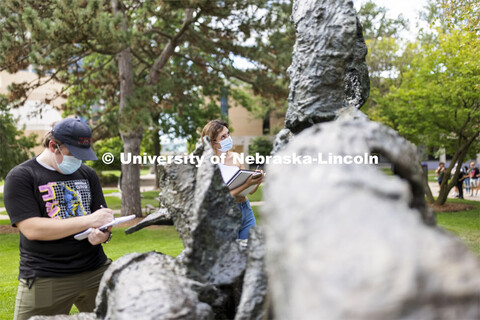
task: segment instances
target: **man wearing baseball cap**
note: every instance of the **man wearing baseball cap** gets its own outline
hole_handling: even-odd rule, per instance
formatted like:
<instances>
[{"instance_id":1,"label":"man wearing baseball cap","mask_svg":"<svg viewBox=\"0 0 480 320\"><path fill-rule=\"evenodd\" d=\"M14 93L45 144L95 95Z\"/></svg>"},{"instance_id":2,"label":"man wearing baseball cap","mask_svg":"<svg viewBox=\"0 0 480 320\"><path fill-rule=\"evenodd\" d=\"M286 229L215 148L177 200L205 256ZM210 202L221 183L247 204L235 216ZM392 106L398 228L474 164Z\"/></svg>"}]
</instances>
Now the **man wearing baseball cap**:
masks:
<instances>
[{"instance_id":1,"label":"man wearing baseball cap","mask_svg":"<svg viewBox=\"0 0 480 320\"><path fill-rule=\"evenodd\" d=\"M35 315L68 314L74 303L81 312L92 312L95 306L95 298L102 275L111 261L106 257L101 244L108 241L111 236L110 229L104 233L97 228L113 220L113 211L107 208L99 180L94 170L82 163L83 160L98 160L91 147L91 131L87 124L78 119L66 118L55 124L50 132L45 136L43 144L45 149L41 154L13 168L6 177L4 188L4 202L12 225L20 230L20 257L19 280L14 319L27 319ZM89 228L94 228L86 240L76 240L73 236Z\"/></svg>"}]
</instances>

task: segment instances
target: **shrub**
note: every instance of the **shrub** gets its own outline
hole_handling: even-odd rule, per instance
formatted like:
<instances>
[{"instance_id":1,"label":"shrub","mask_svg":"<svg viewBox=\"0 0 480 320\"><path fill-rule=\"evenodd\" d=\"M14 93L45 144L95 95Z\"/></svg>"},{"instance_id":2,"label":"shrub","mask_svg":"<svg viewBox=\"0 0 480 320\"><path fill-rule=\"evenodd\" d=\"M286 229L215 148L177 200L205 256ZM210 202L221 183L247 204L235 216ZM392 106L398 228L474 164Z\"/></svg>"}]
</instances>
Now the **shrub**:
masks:
<instances>
[{"instance_id":1,"label":"shrub","mask_svg":"<svg viewBox=\"0 0 480 320\"><path fill-rule=\"evenodd\" d=\"M249 146L249 155L254 156L258 153L261 156L265 157L270 155L273 148L273 144L270 140L265 137L258 137L254 139L253 139L250 145ZM260 163L254 163L257 164L262 166L262 164Z\"/></svg>"},{"instance_id":2,"label":"shrub","mask_svg":"<svg viewBox=\"0 0 480 320\"><path fill-rule=\"evenodd\" d=\"M108 173L98 172L98 176L101 184L103 186L113 184L117 184L119 179L118 176L112 173Z\"/></svg>"}]
</instances>

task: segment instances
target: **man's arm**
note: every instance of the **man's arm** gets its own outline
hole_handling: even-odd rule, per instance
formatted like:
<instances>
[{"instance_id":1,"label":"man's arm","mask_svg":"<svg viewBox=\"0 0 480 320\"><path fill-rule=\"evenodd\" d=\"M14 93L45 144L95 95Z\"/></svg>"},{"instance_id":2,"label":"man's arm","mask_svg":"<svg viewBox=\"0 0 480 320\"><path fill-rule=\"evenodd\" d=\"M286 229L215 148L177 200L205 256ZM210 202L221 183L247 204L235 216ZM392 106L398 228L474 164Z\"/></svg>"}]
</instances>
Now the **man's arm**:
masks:
<instances>
[{"instance_id":1,"label":"man's arm","mask_svg":"<svg viewBox=\"0 0 480 320\"><path fill-rule=\"evenodd\" d=\"M45 241L61 239L83 231L91 227L97 228L112 221L113 219L113 210L106 208L102 208L89 215L64 219L56 219L40 217L32 217L16 223L18 227L28 240L38 240Z\"/></svg>"}]
</instances>

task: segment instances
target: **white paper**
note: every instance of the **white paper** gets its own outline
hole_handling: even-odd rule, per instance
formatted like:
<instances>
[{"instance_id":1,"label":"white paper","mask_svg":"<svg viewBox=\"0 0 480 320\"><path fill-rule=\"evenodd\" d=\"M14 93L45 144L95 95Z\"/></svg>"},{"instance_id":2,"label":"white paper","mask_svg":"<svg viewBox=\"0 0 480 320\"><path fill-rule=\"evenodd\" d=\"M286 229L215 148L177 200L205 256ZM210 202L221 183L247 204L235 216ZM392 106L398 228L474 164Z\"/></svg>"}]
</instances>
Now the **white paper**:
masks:
<instances>
[{"instance_id":1,"label":"white paper","mask_svg":"<svg viewBox=\"0 0 480 320\"><path fill-rule=\"evenodd\" d=\"M229 166L219 163L218 165L221 172L222 177L225 183L228 183L233 176L240 170L237 166Z\"/></svg>"}]
</instances>

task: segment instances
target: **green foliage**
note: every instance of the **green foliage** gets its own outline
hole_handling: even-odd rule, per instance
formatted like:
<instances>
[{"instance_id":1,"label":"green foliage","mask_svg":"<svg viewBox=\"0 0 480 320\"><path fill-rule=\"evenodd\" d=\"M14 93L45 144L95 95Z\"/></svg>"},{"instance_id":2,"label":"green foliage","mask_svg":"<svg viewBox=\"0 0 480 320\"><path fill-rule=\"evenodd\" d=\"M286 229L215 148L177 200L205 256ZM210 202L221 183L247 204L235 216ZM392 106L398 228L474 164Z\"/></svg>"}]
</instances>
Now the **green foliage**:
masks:
<instances>
[{"instance_id":1,"label":"green foliage","mask_svg":"<svg viewBox=\"0 0 480 320\"><path fill-rule=\"evenodd\" d=\"M94 161L87 161L87 165L93 168L97 171L108 170L121 170L121 162L120 157L123 150L123 143L119 136L94 142L93 148L97 154L98 160ZM110 164L105 164L102 160L102 155L106 153L111 153L114 157L114 161Z\"/></svg>"},{"instance_id":2,"label":"green foliage","mask_svg":"<svg viewBox=\"0 0 480 320\"><path fill-rule=\"evenodd\" d=\"M455 29L460 30L464 30L468 32L479 33L480 31L480 0L430 0L427 4L427 11L423 15L424 20L430 23L430 24L439 28L444 32Z\"/></svg>"},{"instance_id":3,"label":"green foliage","mask_svg":"<svg viewBox=\"0 0 480 320\"><path fill-rule=\"evenodd\" d=\"M480 51L478 47L470 45L475 35L454 30L448 34L439 32L438 45L430 44L421 45L416 48L416 53L408 66L402 74L402 84L397 88L390 88L390 92L381 103L380 108L382 115L388 118L389 123L404 136L416 144L421 143L429 147L439 148L444 147L447 153L452 154L472 137L478 136L480 129L478 125L480 121Z\"/></svg>"},{"instance_id":4,"label":"green foliage","mask_svg":"<svg viewBox=\"0 0 480 320\"><path fill-rule=\"evenodd\" d=\"M262 156L266 156L270 155L273 148L273 143L268 139L264 137L258 137L254 139L253 139L249 146L249 154L255 156L257 153Z\"/></svg>"},{"instance_id":5,"label":"green foliage","mask_svg":"<svg viewBox=\"0 0 480 320\"><path fill-rule=\"evenodd\" d=\"M368 58L375 57L374 64L381 72L372 74L372 90L366 111L373 120L380 121L392 127L412 142L426 146L430 150L439 150L444 148L447 154L452 155L451 167L446 170L451 170L455 162L462 162L480 151L478 140L480 129L480 58L478 28L471 22L478 20L479 1L459 2L455 0L429 1L425 17L435 28L421 31L417 42L402 45L402 41L381 39L375 43L384 43L383 49ZM441 203L445 202L449 190L457 180L455 175L450 182L442 184L440 195L436 202ZM472 19L467 18L470 13L474 13Z\"/></svg>"},{"instance_id":6,"label":"green foliage","mask_svg":"<svg viewBox=\"0 0 480 320\"><path fill-rule=\"evenodd\" d=\"M285 99L288 91L285 71L290 63L294 30L289 21L292 3L283 1L246 0L221 2L203 1L122 1L122 11L128 19L123 20L121 14L114 14L110 2L98 0L87 1L55 0L38 3L25 0L5 0L0 11L0 28L5 31L0 38L0 68L14 72L33 64L40 76L49 76L66 85L63 94L68 92L67 114L78 114L101 121L97 133L100 138L117 136L117 131L139 125L145 128L152 125L152 115L161 114L160 125L163 132L171 130L180 136L195 139L198 130L207 120L218 117L218 104L208 104L204 101L218 101L220 88L230 85L228 79L238 79L251 87L252 92L275 99ZM129 48L131 54L134 85L125 110L118 112L120 80L116 56L123 48ZM9 97L11 101L19 101L42 81L33 85L25 83L13 86ZM232 56L240 56L257 66L246 70L235 68ZM193 10L193 21L183 29L189 10ZM164 55L167 59L163 64L159 62ZM175 51L165 50L171 45ZM165 114L175 121L167 121Z\"/></svg>"},{"instance_id":7,"label":"green foliage","mask_svg":"<svg viewBox=\"0 0 480 320\"><path fill-rule=\"evenodd\" d=\"M407 28L408 24L408 19L403 18L401 14L395 19L386 18L387 8L378 6L374 1L369 0L362 5L357 14L362 25L364 37L367 40L375 40L387 37L397 37L399 32Z\"/></svg>"},{"instance_id":8,"label":"green foliage","mask_svg":"<svg viewBox=\"0 0 480 320\"><path fill-rule=\"evenodd\" d=\"M0 162L0 180L3 180L11 169L15 166L25 161L34 155L30 150L30 149L36 146L36 135L32 134L27 137L23 135L23 130L18 130L16 126L16 122L9 111L8 100L2 95L0 95L0 147L1 151Z\"/></svg>"},{"instance_id":9,"label":"green foliage","mask_svg":"<svg viewBox=\"0 0 480 320\"><path fill-rule=\"evenodd\" d=\"M363 33L368 50L366 60L369 72L370 82L370 94L368 99L362 110L371 115L375 112L377 117L381 117L376 109L377 105L382 98L389 90L391 86L395 86L401 81L396 77L402 64L402 57L400 48L403 42L400 38L399 34L408 27L408 21L401 15L393 19L386 17L387 11L386 7L379 7L372 1L368 1L359 8L358 16L363 28Z\"/></svg>"},{"instance_id":10,"label":"green foliage","mask_svg":"<svg viewBox=\"0 0 480 320\"><path fill-rule=\"evenodd\" d=\"M118 183L119 177L118 177L114 174L109 173L105 173L101 171L98 174L99 179L102 186L113 185L111 184L115 185Z\"/></svg>"}]
</instances>

